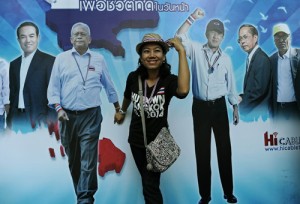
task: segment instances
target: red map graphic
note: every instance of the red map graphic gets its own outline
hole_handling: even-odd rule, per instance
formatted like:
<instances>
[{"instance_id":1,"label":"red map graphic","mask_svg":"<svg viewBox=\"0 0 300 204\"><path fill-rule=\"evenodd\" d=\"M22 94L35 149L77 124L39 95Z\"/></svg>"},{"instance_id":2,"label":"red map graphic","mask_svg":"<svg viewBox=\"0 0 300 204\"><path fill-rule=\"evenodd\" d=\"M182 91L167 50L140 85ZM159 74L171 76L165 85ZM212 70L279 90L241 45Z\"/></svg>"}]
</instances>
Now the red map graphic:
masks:
<instances>
[{"instance_id":1,"label":"red map graphic","mask_svg":"<svg viewBox=\"0 0 300 204\"><path fill-rule=\"evenodd\" d=\"M111 140L106 138L102 138L104 139L99 140L98 147L98 160L100 164L99 163L98 170L98 174L103 177L104 177L105 173L109 171L115 170L116 173L120 173L124 164L126 156L127 155L123 152L113 144Z\"/></svg>"}]
</instances>

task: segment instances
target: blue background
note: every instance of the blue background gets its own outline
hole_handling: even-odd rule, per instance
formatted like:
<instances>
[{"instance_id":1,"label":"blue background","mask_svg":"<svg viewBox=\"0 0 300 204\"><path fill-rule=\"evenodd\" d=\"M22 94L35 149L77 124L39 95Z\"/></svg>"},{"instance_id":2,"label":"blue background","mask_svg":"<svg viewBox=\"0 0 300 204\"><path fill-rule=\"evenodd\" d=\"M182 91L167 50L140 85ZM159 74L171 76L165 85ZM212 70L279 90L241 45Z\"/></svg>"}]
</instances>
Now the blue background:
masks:
<instances>
[{"instance_id":1,"label":"blue background","mask_svg":"<svg viewBox=\"0 0 300 204\"><path fill-rule=\"evenodd\" d=\"M190 30L190 35L192 39L205 43L205 28L208 21L213 18L217 18L225 22L226 32L222 47L231 57L233 62L237 88L240 93L242 89L246 54L242 51L237 43L237 37L238 29L241 24L248 23L256 25L261 32L261 26L267 29L266 33L260 32L259 41L260 46L270 55L275 51L272 35L272 28L275 23L282 22L288 23L292 32L292 44L297 47L300 43L300 22L299 17L300 1L248 0L196 0L186 2L190 7L190 12L160 12L160 18L159 25L153 29L127 29L120 31L117 35L126 51L125 58L113 56L107 49L94 49L104 55L121 101L128 73L137 68L138 56L135 51L135 47L145 33L152 32L158 33L165 39L173 37L176 31L197 6L203 8L206 14L205 18L194 23ZM276 131L282 137L300 137L298 124L294 124L290 121L280 127L273 127L269 121L262 121L250 122L243 121L237 126L231 125L231 139L233 155L234 192L241 204L272 203L276 204L289 203L293 204L300 203L299 164L300 159L299 150L266 152L264 148L263 134L267 131L271 134ZM76 200L68 167L67 160L59 155L60 142L42 128L33 133L23 134L12 132L6 135L0 136L0 203L7 204L32 203L42 204L54 203L58 204L75 203ZM197 203L199 199L195 163L192 118L191 113L192 93L184 100L174 99L171 104L169 118L171 130L182 149L182 154L176 162L161 178L161 187L165 203L170 204L184 204ZM127 158L121 173L109 172L103 177L98 177L99 189L95 196L97 203L112 204L138 204L143 203L141 181L133 160L127 141L130 118L128 113L125 123L119 126L113 124L113 118L114 110L112 105L107 102L105 94L101 93L103 101L102 110L104 118L100 138L106 137L111 139L116 146L126 153ZM13 0L7 1L1 0L0 16L0 56L10 62L21 54L16 35L16 28L22 21L29 20L36 22L40 29L40 37L39 49L55 55L63 51L58 47L56 34L45 25L45 10L50 8L41 0ZM225 203L219 177L216 159L214 140L212 140L212 203ZM173 49L167 54L168 61L172 66L172 72L177 74L177 53ZM56 158L51 160L48 150L49 147L55 148ZM164 1L157 2L180 4L180 0ZM268 16L266 21L261 19L260 12ZM286 7L287 13L277 8L282 6ZM229 118L233 112L229 106ZM102 24L107 22L99 22L99 30Z\"/></svg>"}]
</instances>

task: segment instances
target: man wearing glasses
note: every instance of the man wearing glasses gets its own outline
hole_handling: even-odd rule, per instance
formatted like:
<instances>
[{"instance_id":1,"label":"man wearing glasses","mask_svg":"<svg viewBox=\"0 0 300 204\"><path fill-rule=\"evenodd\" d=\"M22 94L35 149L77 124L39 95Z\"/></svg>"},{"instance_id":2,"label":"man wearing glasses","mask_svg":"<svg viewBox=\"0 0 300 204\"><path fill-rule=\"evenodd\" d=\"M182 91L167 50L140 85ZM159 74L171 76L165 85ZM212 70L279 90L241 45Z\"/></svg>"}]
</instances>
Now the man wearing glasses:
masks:
<instances>
[{"instance_id":1,"label":"man wearing glasses","mask_svg":"<svg viewBox=\"0 0 300 204\"><path fill-rule=\"evenodd\" d=\"M272 70L273 78L272 88L273 94L272 104L274 121L277 121L289 119L300 119L300 50L295 48L291 48L291 33L288 25L281 23L274 25L273 30L274 42L276 47L279 50L270 57L271 61Z\"/></svg>"},{"instance_id":2,"label":"man wearing glasses","mask_svg":"<svg viewBox=\"0 0 300 204\"><path fill-rule=\"evenodd\" d=\"M261 116L264 121L269 115L270 101L271 93L270 89L271 85L271 65L270 60L266 53L258 46L258 32L256 28L252 25L248 24L243 24L239 29L239 37L238 42L240 46L248 55L246 63L246 70L244 80L243 92L240 96L241 103L239 104L240 112L246 119L251 121L256 120Z\"/></svg>"},{"instance_id":3,"label":"man wearing glasses","mask_svg":"<svg viewBox=\"0 0 300 204\"><path fill-rule=\"evenodd\" d=\"M97 149L102 120L100 92L104 87L109 102L113 103L117 112L120 108L118 101L118 97L109 73L104 57L99 53L88 49L92 39L89 26L80 22L73 25L71 32L71 41L73 48L58 55L54 63L48 89L48 93L49 106L56 110L60 124L60 129L61 141L68 157L69 167L77 197L77 204L90 204L94 203L94 195L98 189L97 178Z\"/></svg>"}]
</instances>

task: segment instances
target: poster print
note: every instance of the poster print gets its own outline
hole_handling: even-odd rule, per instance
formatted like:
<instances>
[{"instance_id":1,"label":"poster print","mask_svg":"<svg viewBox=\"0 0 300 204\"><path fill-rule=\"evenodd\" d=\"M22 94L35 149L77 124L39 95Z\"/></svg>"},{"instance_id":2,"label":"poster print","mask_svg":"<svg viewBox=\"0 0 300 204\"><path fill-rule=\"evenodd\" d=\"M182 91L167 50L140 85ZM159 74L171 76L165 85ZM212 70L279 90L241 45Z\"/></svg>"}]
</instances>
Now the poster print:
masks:
<instances>
[{"instance_id":1,"label":"poster print","mask_svg":"<svg viewBox=\"0 0 300 204\"><path fill-rule=\"evenodd\" d=\"M166 40L173 37L179 28L197 8L202 8L206 15L192 24L189 31L190 38L203 44L207 42L205 31L208 22L213 19L220 19L224 25L224 39L219 47L231 58L237 92L242 94L246 69L247 54L239 44L239 29L242 24L253 24L258 31L258 45L269 57L277 52L272 27L278 23L286 23L290 28L291 47L296 48L300 47L300 23L298 15L300 3L294 0L290 1L270 0L266 1L246 0L218 1L176 1L138 1L58 0L30 0L22 1L12 0L1 4L1 14L0 57L10 63L21 55L22 51L17 38L16 28L24 21L32 21L38 25L40 32L38 49L53 56L72 48L70 41L71 26L78 21L83 21L91 27L92 40L90 47L93 51L101 53L105 59L121 102L126 82L127 75L137 68L139 57L135 50L137 45L146 33L158 33ZM234 194L240 203L300 203L299 169L300 149L299 121L287 119L277 123L268 115L260 115L255 118L240 114L240 123L233 126L232 107L227 103L230 129ZM76 198L68 166L68 160L62 149L60 138L46 126L40 126L31 131L8 131L0 136L0 190L0 203L76 203ZM171 168L161 176L161 189L165 203L197 203L201 199L198 189L192 113L193 94L192 90L184 100L173 100L168 115L170 128L182 150L181 156ZM140 176L137 170L127 141L130 115L122 125L113 124L114 110L105 97L101 92L103 121L99 139L108 138L127 156L121 172L109 171L103 177L98 175L98 189L95 195L95 203L144 203ZM211 203L226 203L219 176L214 138L212 134L211 151ZM178 58L176 51L172 50L167 55L168 61L172 66L172 73L177 74ZM133 111L131 106L127 112Z\"/></svg>"}]
</instances>

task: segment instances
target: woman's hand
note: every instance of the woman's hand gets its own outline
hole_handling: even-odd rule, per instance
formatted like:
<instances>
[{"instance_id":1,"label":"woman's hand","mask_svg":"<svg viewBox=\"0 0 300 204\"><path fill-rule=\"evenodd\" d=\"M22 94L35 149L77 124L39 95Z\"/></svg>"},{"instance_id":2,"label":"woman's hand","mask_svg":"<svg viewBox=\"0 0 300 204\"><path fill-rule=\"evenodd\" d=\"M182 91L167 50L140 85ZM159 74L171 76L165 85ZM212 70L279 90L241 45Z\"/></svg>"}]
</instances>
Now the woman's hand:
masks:
<instances>
[{"instance_id":1,"label":"woman's hand","mask_svg":"<svg viewBox=\"0 0 300 204\"><path fill-rule=\"evenodd\" d=\"M116 112L114 118L114 123L121 124L122 124L125 118L125 114L124 114L120 112Z\"/></svg>"},{"instance_id":2,"label":"woman's hand","mask_svg":"<svg viewBox=\"0 0 300 204\"><path fill-rule=\"evenodd\" d=\"M181 44L181 40L177 37L169 39L165 42L171 47L174 47L178 53L180 51L185 51L185 50L182 43Z\"/></svg>"}]
</instances>

